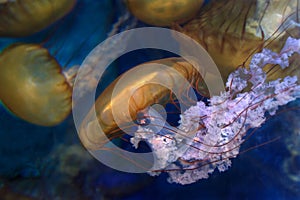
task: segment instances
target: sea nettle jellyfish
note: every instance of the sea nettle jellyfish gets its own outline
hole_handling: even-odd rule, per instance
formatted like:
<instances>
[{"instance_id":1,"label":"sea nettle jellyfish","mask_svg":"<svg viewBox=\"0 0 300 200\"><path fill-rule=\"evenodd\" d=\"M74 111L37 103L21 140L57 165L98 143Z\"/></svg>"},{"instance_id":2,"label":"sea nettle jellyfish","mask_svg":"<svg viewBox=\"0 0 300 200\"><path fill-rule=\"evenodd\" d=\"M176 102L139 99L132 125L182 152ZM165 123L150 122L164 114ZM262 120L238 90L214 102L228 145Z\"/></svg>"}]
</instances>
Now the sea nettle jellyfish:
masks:
<instances>
[{"instance_id":1,"label":"sea nettle jellyfish","mask_svg":"<svg viewBox=\"0 0 300 200\"><path fill-rule=\"evenodd\" d=\"M28 0L5 0L0 2L0 37L22 37L30 35L34 33L38 32L47 27L61 18L71 11L75 4L77 0L55 0L51 1L45 0L34 0L36 1Z\"/></svg>"},{"instance_id":2,"label":"sea nettle jellyfish","mask_svg":"<svg viewBox=\"0 0 300 200\"><path fill-rule=\"evenodd\" d=\"M183 58L170 58L151 62L146 65L151 68L151 63L157 63L164 66L140 77L134 76L124 82L115 95L114 90L120 80L132 71L127 72L110 85L98 98L93 108L83 120L79 132L79 136L84 146L96 157L103 162L102 156L108 156L101 152L108 151L119 156L120 162L114 157L106 157L105 164L115 162L125 166L128 161L135 167L140 167L147 171L153 176L166 171L170 176L169 181L184 184L192 183L200 179L206 178L216 169L222 172L228 169L231 164L230 159L238 155L241 144L254 133L247 133L249 129L260 127L266 120L265 114L274 115L279 107L299 98L300 90L298 79L299 75L298 58L300 51L300 40L292 37L299 37L298 1L265 1L261 0L244 1L232 0L230 1L213 1L201 10L196 18L187 23L182 27L174 25L176 29L194 38L205 48L216 63L226 85L226 89L218 94L211 94L208 90L209 86L205 80L205 69L200 76L196 65ZM139 147L141 141L145 141L152 150L153 161L131 154L129 158L127 154L115 147L110 141L116 138L120 138L125 132L132 135L130 141L135 148ZM179 124L176 128L168 124L165 119L165 113L153 105L158 103L163 105L167 102L173 101L176 97L181 101L180 108L186 103L190 107L181 112ZM194 97L189 96L191 87L201 94L210 98L206 101L194 101ZM159 85L157 80L165 80L170 85ZM89 60L97 62L97 57L93 53ZM148 166L140 163L151 162ZM184 52L184 44L180 43ZM185 86L190 86L186 91ZM181 95L176 95L179 90ZM191 83L186 85L185 81Z\"/></svg>"},{"instance_id":3,"label":"sea nettle jellyfish","mask_svg":"<svg viewBox=\"0 0 300 200\"><path fill-rule=\"evenodd\" d=\"M72 91L71 86L71 82L68 82L67 74L63 74L61 67L53 56L51 56L48 50L37 44L14 44L5 49L0 55L0 99L7 108L17 116L31 123L44 126L52 126L60 123L67 117L71 110L71 95Z\"/></svg>"},{"instance_id":4,"label":"sea nettle jellyfish","mask_svg":"<svg viewBox=\"0 0 300 200\"><path fill-rule=\"evenodd\" d=\"M62 69L54 57L50 55L47 49L37 44L13 44L0 53L1 88L0 95L0 99L4 105L17 116L27 121L38 125L47 126L52 126L60 123L67 117L71 110L71 86L67 81L67 77L62 73ZM0 37L22 37L31 35L38 32L52 24L67 14L74 7L76 0L49 1L41 0L34 1L20 0L12 1L9 0L0 2Z\"/></svg>"},{"instance_id":5,"label":"sea nettle jellyfish","mask_svg":"<svg viewBox=\"0 0 300 200\"><path fill-rule=\"evenodd\" d=\"M186 22L191 19L195 16L202 6L205 0L151 0L153 1L145 0L127 0L125 1L130 12L140 20L148 24L158 26L170 26L175 23L179 23L181 24Z\"/></svg>"},{"instance_id":6,"label":"sea nettle jellyfish","mask_svg":"<svg viewBox=\"0 0 300 200\"><path fill-rule=\"evenodd\" d=\"M45 34L38 35L37 40L42 36L44 36L38 44L28 43L23 42L35 40L31 38L20 38L16 41L22 41L22 43L11 44L0 52L0 100L8 110L18 117L28 122L42 126L52 126L60 124L70 113L71 109L71 103L73 79L79 66L75 64L81 62L80 58L74 59L75 56L79 54L81 46L89 42L86 38L72 43L74 43L71 53L63 61L57 57L63 57L60 55L61 49L61 44L66 45L67 41L56 41L55 33L48 29ZM0 20L0 36L22 36L34 33L42 28L41 23L45 27L49 26L50 21L53 22L59 18L73 7L76 1L43 1L6 1L0 4L1 15ZM118 18L117 25L113 26L110 34L113 34L123 28L122 23L129 21L129 17L126 13ZM97 34L101 33L101 28L105 29L106 24L99 24L101 25L89 28L83 33L93 37ZM89 89L90 80L82 86L82 90ZM96 43L100 42L102 38L97 36ZM103 4L98 3L97 8ZM87 18L87 16L79 16L82 18ZM73 66L68 66L71 61ZM56 30L60 28L58 24ZM74 24L71 28L75 29ZM53 46L58 47L56 50Z\"/></svg>"}]
</instances>

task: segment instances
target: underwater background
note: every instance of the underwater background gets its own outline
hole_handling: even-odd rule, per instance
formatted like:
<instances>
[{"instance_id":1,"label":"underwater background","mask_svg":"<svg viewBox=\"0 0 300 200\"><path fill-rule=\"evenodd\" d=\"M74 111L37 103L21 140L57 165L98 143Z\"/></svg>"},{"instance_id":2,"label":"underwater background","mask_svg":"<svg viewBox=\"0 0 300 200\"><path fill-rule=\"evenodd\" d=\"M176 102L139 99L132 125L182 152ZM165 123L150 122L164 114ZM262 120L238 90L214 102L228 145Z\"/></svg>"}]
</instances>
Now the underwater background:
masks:
<instances>
[{"instance_id":1,"label":"underwater background","mask_svg":"<svg viewBox=\"0 0 300 200\"><path fill-rule=\"evenodd\" d=\"M279 136L280 139L270 143L242 153L236 158L232 160L232 167L223 173L215 172L208 178L189 185L169 184L165 174L153 178L147 174L134 174L119 172L100 163L90 155L80 143L71 115L62 123L54 127L42 127L28 123L12 115L4 106L0 105L0 200L11 199L127 199L280 199L295 200L300 198L300 111L291 109L300 105L300 101L297 100L284 107L280 108L279 114L269 119L242 147L241 151L263 143ZM67 68L81 64L90 51L101 42L107 38L115 23L124 13L126 8L119 0L78 0L74 9L65 17L41 32L29 37L15 39L5 38L0 38L0 48L2 49L15 42L38 43L43 43L61 64ZM105 74L98 87L98 94L120 74L139 63L170 56L166 52L150 50L131 52L115 61ZM135 27L148 26L140 22L136 22Z\"/></svg>"}]
</instances>

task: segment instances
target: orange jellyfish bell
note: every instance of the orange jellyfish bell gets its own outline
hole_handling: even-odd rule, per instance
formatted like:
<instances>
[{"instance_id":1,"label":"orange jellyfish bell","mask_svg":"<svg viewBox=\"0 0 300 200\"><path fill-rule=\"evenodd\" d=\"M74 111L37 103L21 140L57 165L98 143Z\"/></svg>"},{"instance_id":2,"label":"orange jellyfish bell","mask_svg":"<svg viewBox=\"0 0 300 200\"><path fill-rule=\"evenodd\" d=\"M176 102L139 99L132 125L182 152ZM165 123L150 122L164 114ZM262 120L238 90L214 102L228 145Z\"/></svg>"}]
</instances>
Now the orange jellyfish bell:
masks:
<instances>
[{"instance_id":1,"label":"orange jellyfish bell","mask_svg":"<svg viewBox=\"0 0 300 200\"><path fill-rule=\"evenodd\" d=\"M131 13L140 20L148 24L158 26L170 26L174 23L183 23L193 18L199 10L204 2L204 0L126 0L127 6Z\"/></svg>"},{"instance_id":2,"label":"orange jellyfish bell","mask_svg":"<svg viewBox=\"0 0 300 200\"><path fill-rule=\"evenodd\" d=\"M0 100L15 114L19 117L27 121L38 125L47 126L55 125L63 121L68 115L71 109L71 95L72 91L64 76L61 72L60 66L54 58L50 55L48 51L39 45L31 44L15 44L5 49L0 55Z\"/></svg>"},{"instance_id":3,"label":"orange jellyfish bell","mask_svg":"<svg viewBox=\"0 0 300 200\"><path fill-rule=\"evenodd\" d=\"M40 31L56 21L65 15L74 7L76 0L33 0L17 0L11 1L5 0L7 1L0 1L0 36L5 37L20 37L27 36Z\"/></svg>"}]
</instances>

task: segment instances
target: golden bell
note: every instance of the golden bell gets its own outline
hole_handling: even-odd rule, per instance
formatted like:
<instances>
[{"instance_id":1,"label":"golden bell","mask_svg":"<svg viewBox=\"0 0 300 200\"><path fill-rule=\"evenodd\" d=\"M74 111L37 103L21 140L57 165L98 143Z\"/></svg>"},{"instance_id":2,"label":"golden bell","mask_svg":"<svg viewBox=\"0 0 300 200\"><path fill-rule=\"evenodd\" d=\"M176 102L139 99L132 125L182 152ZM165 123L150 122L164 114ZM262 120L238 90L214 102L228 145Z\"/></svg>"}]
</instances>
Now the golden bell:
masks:
<instances>
[{"instance_id":1,"label":"golden bell","mask_svg":"<svg viewBox=\"0 0 300 200\"><path fill-rule=\"evenodd\" d=\"M180 24L185 22L193 18L197 13L203 4L204 0L126 0L127 7L134 16L140 20L148 24L158 26L170 26L174 23L178 23Z\"/></svg>"}]
</instances>

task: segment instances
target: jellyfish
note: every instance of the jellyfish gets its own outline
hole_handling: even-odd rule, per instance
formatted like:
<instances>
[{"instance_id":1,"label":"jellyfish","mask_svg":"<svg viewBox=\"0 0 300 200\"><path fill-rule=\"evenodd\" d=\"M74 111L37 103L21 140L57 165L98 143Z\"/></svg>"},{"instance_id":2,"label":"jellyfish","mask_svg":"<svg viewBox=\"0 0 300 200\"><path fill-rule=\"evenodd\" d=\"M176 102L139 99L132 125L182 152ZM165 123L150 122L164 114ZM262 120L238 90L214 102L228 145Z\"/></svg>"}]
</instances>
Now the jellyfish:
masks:
<instances>
[{"instance_id":1,"label":"jellyfish","mask_svg":"<svg viewBox=\"0 0 300 200\"><path fill-rule=\"evenodd\" d=\"M134 16L135 16L140 20L148 24L158 26L170 26L174 23L183 23L193 18L197 13L203 4L205 0L172 0L174 1L169 0L165 1L157 0L153 1L143 0L127 0L126 3L128 8Z\"/></svg>"},{"instance_id":2,"label":"jellyfish","mask_svg":"<svg viewBox=\"0 0 300 200\"><path fill-rule=\"evenodd\" d=\"M204 81L191 64L186 62L184 59L175 57L153 61L154 62L145 63L140 66L136 66L136 68L143 67L143 74L138 73L139 77L142 81L136 81L136 76L131 76L119 90L120 91L113 91L122 76L117 79L106 88L100 95L95 103L95 108L97 112L97 120L94 120L92 110L84 119L79 135L83 144L87 149L94 150L101 148L107 141L107 137L109 139L120 137L123 133L119 131L118 122L120 122L125 126L129 126L133 120L138 120L139 113L144 110L150 105L157 104L165 105L172 97L172 91L178 90L185 84L184 80L188 80L188 83L193 85L201 91L205 91L205 85ZM162 78L166 81L165 85L150 84L144 87L138 87L145 82L161 82ZM98 121L103 130L106 135L101 135L97 133L97 125ZM167 68L162 67L158 70L153 70L154 65L157 63L169 67ZM175 80L182 81L178 86L175 81ZM150 70L144 67L146 65L151 66ZM130 91L136 89L133 96ZM130 105L128 112L126 110L128 105ZM130 69L127 74L131 73ZM113 97L113 93L117 94ZM116 110L115 114L112 110Z\"/></svg>"},{"instance_id":3,"label":"jellyfish","mask_svg":"<svg viewBox=\"0 0 300 200\"><path fill-rule=\"evenodd\" d=\"M27 36L40 31L64 16L75 6L76 0L61 0L49 1L39 0L35 1L27 0L28 1L20 0L12 1L10 0L0 2L0 37L22 37Z\"/></svg>"},{"instance_id":4,"label":"jellyfish","mask_svg":"<svg viewBox=\"0 0 300 200\"><path fill-rule=\"evenodd\" d=\"M260 52L264 47L269 48L275 51L279 51L283 46L288 36L299 37L299 30L298 7L297 0L289 1L280 1L273 0L269 1L263 0L255 0L245 1L231 0L229 1L212 1L200 11L197 17L182 26L174 26L175 29L188 35L200 43L206 49L218 66L224 80L226 80L229 74L237 67L243 65L248 67L252 55L256 52ZM271 80L286 76L292 73L298 73L298 77L300 72L296 72L295 67L283 70L278 66L273 66L269 65L263 69L268 72L268 78ZM297 58L291 58L295 64L290 64L297 66L299 56L296 55Z\"/></svg>"},{"instance_id":5,"label":"jellyfish","mask_svg":"<svg viewBox=\"0 0 300 200\"><path fill-rule=\"evenodd\" d=\"M141 80L136 80L136 75L132 75L131 71L127 72L131 78L124 81L121 87L115 87L126 74L118 79L101 94L95 103L96 117L92 109L83 121L79 132L79 136L84 146L96 155L101 155L99 151L115 151L120 157L128 156L114 147L109 147L105 145L115 138L119 138L130 130L133 126L137 127L130 141L134 147L138 148L140 141L146 141L153 151L155 162L148 172L152 175L156 175L166 171L170 177L168 181L183 184L189 184L207 177L217 169L221 172L226 171L231 165L231 158L238 157L240 145L254 133L247 134L247 130L259 127L266 121L265 112L275 116L278 107L286 104L300 97L300 87L296 76L288 76L281 80L268 81L262 68L268 64L280 64L283 69L289 66L288 59L293 53L300 53L300 40L288 38L285 46L278 54L265 49L260 53L254 54L249 69L239 68L230 74L226 83L226 90L210 98L208 104L201 101L192 106L194 98L189 96L189 92L183 89L177 89L175 85L186 89L185 80L193 84L195 88L203 82L192 65L187 65L186 61L176 58L156 61L147 65L148 68L155 67L155 62L162 63L170 67L157 69L148 74L145 67L137 70L139 72L146 71L144 75L140 75ZM188 96L184 101L189 108L182 112L179 127L172 127L165 120L151 105L158 103L162 104L171 99L176 91L180 91ZM127 160L138 166L142 162L149 162L148 159L137 161L136 157L128 157ZM130 123L136 119L141 122L136 124ZM163 87L154 83L164 83ZM163 78L157 78L161 73ZM141 168L146 167L142 164Z\"/></svg>"},{"instance_id":6,"label":"jellyfish","mask_svg":"<svg viewBox=\"0 0 300 200\"><path fill-rule=\"evenodd\" d=\"M127 127L135 126L137 129L130 141L134 147L138 147L140 141L146 141L152 149L157 162L148 172L155 175L161 172L168 172L170 176L170 182L188 184L209 176L217 167L220 172L227 170L231 164L230 158L236 157L239 153L239 148L246 139L248 129L259 127L266 120L265 112L274 115L278 107L299 98L299 88L297 75L299 76L297 53L299 54L299 40L287 37L291 35L299 37L298 33L297 6L294 1L284 1L283 4L278 4L274 1L214 1L202 10L196 19L189 22L182 27L175 26L175 28L197 40L208 52L216 63L226 84L226 90L217 95L209 96L208 102L192 102L197 105L191 106L181 116L180 126L176 127L168 126L161 114L150 106L157 103L165 104L167 100L172 101L174 97L171 91L156 85L142 85L150 81L159 73L164 74L166 81L170 80L174 87L183 83L179 77L186 79L201 94L209 94L203 80L193 69L193 64L177 58L154 61L165 65L176 70L180 75L176 76L170 71L161 69L148 75L143 75L139 81L136 76L124 84L115 96L113 95L115 87L122 77L118 79L101 94L95 104L97 118L92 118L92 110L85 118L79 131L79 136L84 146L89 150L98 153L102 150L115 151L120 157L125 156L121 151L105 146L110 141L123 135ZM280 17L275 25L266 23L276 15ZM135 159L127 158L134 165L138 165ZM135 120L142 122L135 125L130 122ZM153 121L156 126L147 126ZM99 123L104 135L100 134ZM189 94L182 89L182 94ZM227 16L233 17L226 21ZM139 119L141 116L148 120ZM223 26L221 22L227 22ZM272 47L272 51L266 47ZM123 128L117 126L121 124Z\"/></svg>"},{"instance_id":7,"label":"jellyfish","mask_svg":"<svg viewBox=\"0 0 300 200\"><path fill-rule=\"evenodd\" d=\"M37 44L14 44L4 49L0 56L0 69L1 73L0 84L0 98L3 104L13 113L17 116L31 123L43 126L51 126L56 125L63 121L69 114L71 110L71 98L72 90L67 78L62 72L61 66L57 62L54 57L51 56L48 50Z\"/></svg>"},{"instance_id":8,"label":"jellyfish","mask_svg":"<svg viewBox=\"0 0 300 200\"><path fill-rule=\"evenodd\" d=\"M277 107L298 98L299 90L297 83L297 78L288 76L281 81L276 78L300 72L296 67L297 59L291 56L291 63L288 59L294 52L298 52L298 40L289 39L285 48L283 45L289 35L297 35L297 29L298 23L295 12L292 8L294 1L284 2L283 6L273 3L261 4L265 1L250 1L241 3L241 1L213 1L194 19L181 27L175 23L174 28L194 38L206 49L216 62L226 84L227 90L218 95L211 95L205 82L195 69L194 64L180 58L169 58L146 63L147 66L155 66L154 62L166 66L142 75L139 81L136 76L129 80L115 93L115 87L126 74L122 76L109 86L98 98L95 105L97 118L91 120L91 112L86 116L79 132L80 139L85 147L90 151L109 150L105 145L115 138L120 138L129 128L133 135L130 141L134 147L138 147L141 141L147 141L153 150L156 162L153 168L148 173L157 174L163 171L169 172L171 181L186 184L205 178L217 168L221 171L225 171L231 164L229 159L235 157L239 154L239 147L244 142L247 129L260 126L265 120L264 113L275 114ZM1 92L0 99L13 113L30 122L46 126L54 125L61 122L70 112L71 84L68 78L61 72L60 67L54 59L50 57L46 50L38 46L21 44L9 47L0 54L1 70ZM158 103L163 105L175 99L174 91L179 91L182 95L178 99L186 103L187 109L182 114L179 127L173 127L164 122L163 114L157 112L152 105ZM190 91L184 88L194 89L203 96L210 98L206 104L196 101L188 95ZM146 82L157 82L163 79L169 88L154 84L142 85ZM279 13L279 23L271 26L267 22ZM224 16L233 16L225 25L225 29L219 28ZM51 62L45 68L30 70L38 64ZM106 135L98 135L98 122ZM274 50L283 49L279 54L264 48L269 46ZM18 55L23 62L19 63L14 55ZM132 89L136 89L134 95L130 96ZM131 131L134 125L138 130ZM189 172L181 174L181 170ZM140 123L133 124L133 120ZM119 127L120 121L123 128Z\"/></svg>"},{"instance_id":9,"label":"jellyfish","mask_svg":"<svg viewBox=\"0 0 300 200\"><path fill-rule=\"evenodd\" d=\"M231 72L237 68L243 66L247 67L246 61L254 52L261 51L264 46L271 46L274 51L282 47L288 34L289 35L298 27L292 23L297 23L296 19L297 11L291 8L296 7L295 1L289 1L278 3L271 1L269 4L264 1L249 1L245 2L231 0L233 1L213 1L205 7L200 12L197 17L189 22L180 29L180 31L195 39L206 49L217 65L225 82ZM118 79L108 87L98 99L95 105L99 109L98 116L99 123L104 126L107 132L111 132L117 126L111 114L112 102L119 101L123 98L110 101L112 91ZM191 85L197 88L199 93L203 96L209 97L209 92L207 87L203 80L192 70L191 64L177 58L160 60L154 62L172 66L181 66L176 68L183 70L181 75L190 80ZM297 59L291 59L291 67L282 69L278 64L268 65L264 66L264 70L267 71L267 79L270 80L280 77L284 77L288 75L299 75L299 71L297 68ZM130 114L135 120L138 111L143 109L152 104L160 102L165 105L165 98L172 99L172 98L165 89L160 95L155 95L155 101L151 100L152 96L146 97L146 92L142 92L145 98L141 101L133 103L144 105L131 108ZM271 25L267 23L268 20L277 15L281 16ZM230 16L227 26L220 25L225 16ZM213 44L209 45L204 40L205 30L210 34L207 40ZM220 43L215 37L215 32L221 35L224 41ZM238 42L230 42L230 36L241 44L235 44ZM149 104L143 102L149 100ZM215 27L221 27L223 29L214 28ZM273 39L271 43L267 40ZM144 76L142 80L148 79ZM186 44L180 43L183 47ZM227 47L228 50L222 49ZM248 50L242 49L247 47ZM232 16L228 14L232 12ZM134 86L134 79L132 83Z\"/></svg>"},{"instance_id":10,"label":"jellyfish","mask_svg":"<svg viewBox=\"0 0 300 200\"><path fill-rule=\"evenodd\" d=\"M3 50L0 54L1 87L0 100L12 113L26 121L37 125L46 126L52 126L60 124L70 113L71 109L72 86L79 66L76 64L70 67L62 67L55 57L51 55L47 48L39 44L34 44L16 43ZM128 21L127 28L136 23L130 20L126 12L125 14L120 16L115 25L112 29L110 34L113 34L123 28L123 23ZM89 90L90 85L93 85L93 78L81 85L81 90ZM74 55L69 55L69 59L65 65L72 59ZM83 45L88 41L84 40L78 45ZM48 38L41 42L45 44ZM92 35L96 29L93 29Z\"/></svg>"}]
</instances>

